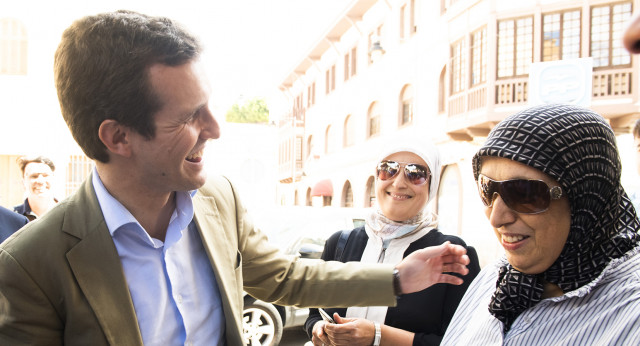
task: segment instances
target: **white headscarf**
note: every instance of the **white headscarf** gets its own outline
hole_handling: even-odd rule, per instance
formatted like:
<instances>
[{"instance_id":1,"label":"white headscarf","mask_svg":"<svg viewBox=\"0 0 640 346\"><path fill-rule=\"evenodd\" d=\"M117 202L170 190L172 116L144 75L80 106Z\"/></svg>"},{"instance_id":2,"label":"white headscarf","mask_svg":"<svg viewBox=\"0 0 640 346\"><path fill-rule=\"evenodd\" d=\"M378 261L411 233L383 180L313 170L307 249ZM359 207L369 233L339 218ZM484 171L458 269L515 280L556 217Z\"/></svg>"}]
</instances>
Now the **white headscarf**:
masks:
<instances>
[{"instance_id":1,"label":"white headscarf","mask_svg":"<svg viewBox=\"0 0 640 346\"><path fill-rule=\"evenodd\" d=\"M368 240L362 255L361 262L370 263L383 263L396 264L401 261L406 250L412 242L421 238L437 226L437 216L429 210L430 203L435 199L438 189L440 174L440 158L438 150L433 144L420 140L410 142L406 141L384 150L378 162L383 160L396 153L403 152L409 152L419 156L427 165L431 173L429 195L424 207L413 217L402 222L397 222L390 220L383 215L378 205L370 209L371 213L366 221L365 230L368 236ZM388 307L384 306L373 306L369 307L349 307L345 316L363 318L380 323L384 323Z\"/></svg>"},{"instance_id":2,"label":"white headscarf","mask_svg":"<svg viewBox=\"0 0 640 346\"><path fill-rule=\"evenodd\" d=\"M439 184L441 164L439 152L436 146L429 142L422 140L405 141L406 140L385 149L377 162L380 162L392 155L401 152L407 152L412 153L420 157L427 165L431 174L428 199L423 208L416 215L409 219L402 222L395 222L387 218L382 212L377 204L372 208L372 211L367 221L367 226L375 233L385 237L399 231L404 234L397 234L398 237L410 232L417 227L422 228L426 226L432 228L437 226L437 215L431 212L429 208L431 203L435 198L437 194ZM375 184L379 183L376 177Z\"/></svg>"},{"instance_id":3,"label":"white headscarf","mask_svg":"<svg viewBox=\"0 0 640 346\"><path fill-rule=\"evenodd\" d=\"M405 140L384 150L378 161L379 162L385 159L390 155L401 152L409 152L419 156L419 157L425 161L431 173L431 177L428 201L425 208L434 200L437 194L440 179L441 163L439 151L433 143L423 140L415 140L409 141Z\"/></svg>"}]
</instances>

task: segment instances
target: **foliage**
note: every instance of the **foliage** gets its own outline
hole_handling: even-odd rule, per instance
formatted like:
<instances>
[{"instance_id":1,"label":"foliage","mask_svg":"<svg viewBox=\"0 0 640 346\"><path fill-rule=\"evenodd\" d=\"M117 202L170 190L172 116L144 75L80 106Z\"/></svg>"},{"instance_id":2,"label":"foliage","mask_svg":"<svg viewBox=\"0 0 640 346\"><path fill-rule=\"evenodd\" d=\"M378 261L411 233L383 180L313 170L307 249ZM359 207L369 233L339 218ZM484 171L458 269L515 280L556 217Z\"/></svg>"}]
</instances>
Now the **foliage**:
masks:
<instances>
[{"instance_id":1,"label":"foliage","mask_svg":"<svg viewBox=\"0 0 640 346\"><path fill-rule=\"evenodd\" d=\"M242 106L237 103L233 104L226 114L226 122L243 123L267 123L269 119L269 111L266 102L263 98L256 98L258 97L246 101Z\"/></svg>"}]
</instances>

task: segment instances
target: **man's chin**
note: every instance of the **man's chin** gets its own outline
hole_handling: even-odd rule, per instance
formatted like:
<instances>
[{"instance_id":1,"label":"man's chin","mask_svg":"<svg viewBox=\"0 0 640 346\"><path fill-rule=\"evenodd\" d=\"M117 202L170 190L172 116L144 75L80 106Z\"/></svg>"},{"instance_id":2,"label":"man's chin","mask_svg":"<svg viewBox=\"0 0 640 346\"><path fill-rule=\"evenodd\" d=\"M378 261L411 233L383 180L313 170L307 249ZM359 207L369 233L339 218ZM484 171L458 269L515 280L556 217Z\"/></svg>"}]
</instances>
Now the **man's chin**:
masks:
<instances>
[{"instance_id":1,"label":"man's chin","mask_svg":"<svg viewBox=\"0 0 640 346\"><path fill-rule=\"evenodd\" d=\"M188 190L194 190L198 189L203 186L206 182L207 180L207 176L206 172L202 171L192 182L192 188Z\"/></svg>"}]
</instances>

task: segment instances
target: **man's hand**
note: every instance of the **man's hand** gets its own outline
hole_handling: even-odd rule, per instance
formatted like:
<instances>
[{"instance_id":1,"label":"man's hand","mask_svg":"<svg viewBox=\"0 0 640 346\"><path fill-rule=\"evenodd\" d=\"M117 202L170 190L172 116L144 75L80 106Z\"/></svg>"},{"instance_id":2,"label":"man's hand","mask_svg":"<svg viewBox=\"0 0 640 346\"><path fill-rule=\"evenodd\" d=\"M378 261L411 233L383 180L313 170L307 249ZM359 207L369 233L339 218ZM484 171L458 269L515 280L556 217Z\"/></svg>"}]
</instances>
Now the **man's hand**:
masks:
<instances>
[{"instance_id":1,"label":"man's hand","mask_svg":"<svg viewBox=\"0 0 640 346\"><path fill-rule=\"evenodd\" d=\"M400 286L402 294L417 292L425 289L437 283L445 283L459 285L463 283L462 279L446 273L457 273L465 276L469 271L466 266L470 261L466 253L466 249L459 245L450 244L450 242L446 242L438 246L429 247L413 252L397 265L400 282Z\"/></svg>"}]
</instances>

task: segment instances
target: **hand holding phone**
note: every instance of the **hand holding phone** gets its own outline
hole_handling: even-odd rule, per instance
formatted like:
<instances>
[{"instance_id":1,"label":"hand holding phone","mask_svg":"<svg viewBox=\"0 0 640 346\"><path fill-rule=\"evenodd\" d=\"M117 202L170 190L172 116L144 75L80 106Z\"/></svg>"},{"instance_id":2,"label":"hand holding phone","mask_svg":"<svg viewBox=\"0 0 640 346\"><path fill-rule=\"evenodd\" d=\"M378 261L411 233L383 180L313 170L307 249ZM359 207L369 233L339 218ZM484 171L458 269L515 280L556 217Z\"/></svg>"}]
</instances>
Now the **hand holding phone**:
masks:
<instances>
[{"instance_id":1,"label":"hand holding phone","mask_svg":"<svg viewBox=\"0 0 640 346\"><path fill-rule=\"evenodd\" d=\"M324 320L329 323L335 324L335 322L331 316L324 310L322 308L318 308L319 312L323 319Z\"/></svg>"}]
</instances>

